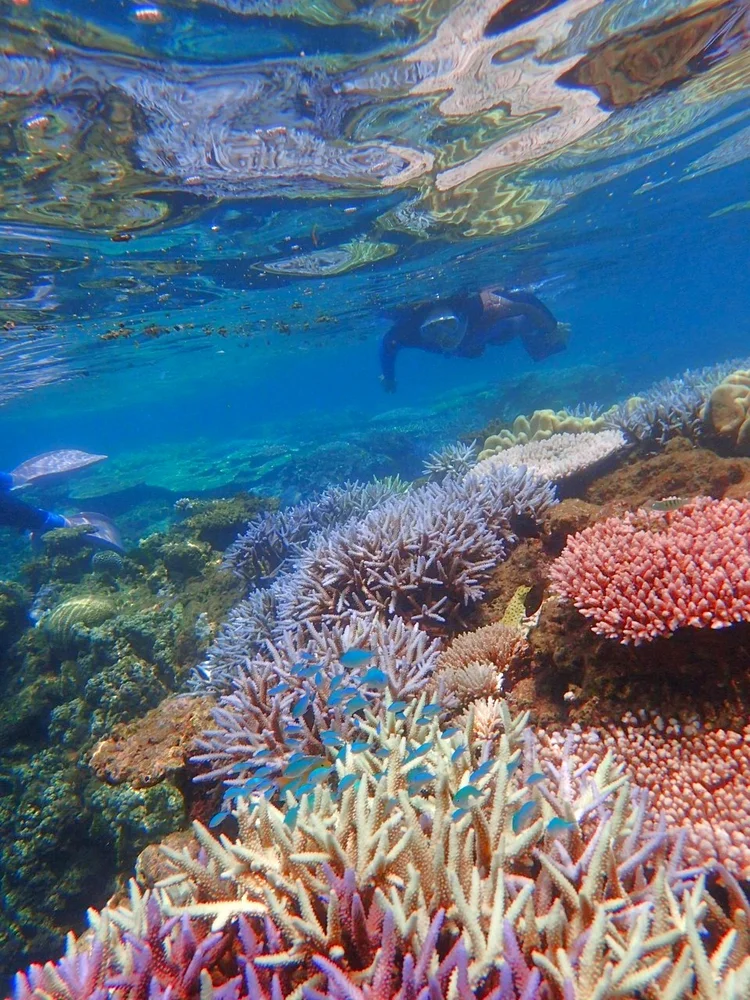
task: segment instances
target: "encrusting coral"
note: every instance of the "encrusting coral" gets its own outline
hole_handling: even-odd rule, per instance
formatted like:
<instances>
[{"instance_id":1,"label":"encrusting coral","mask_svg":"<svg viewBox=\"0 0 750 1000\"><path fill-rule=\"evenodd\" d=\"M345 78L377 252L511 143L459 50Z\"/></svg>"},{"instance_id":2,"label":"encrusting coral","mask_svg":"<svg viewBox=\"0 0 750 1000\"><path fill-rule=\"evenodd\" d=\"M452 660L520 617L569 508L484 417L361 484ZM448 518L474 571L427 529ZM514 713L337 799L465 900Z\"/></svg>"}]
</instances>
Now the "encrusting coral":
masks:
<instances>
[{"instance_id":1,"label":"encrusting coral","mask_svg":"<svg viewBox=\"0 0 750 1000\"><path fill-rule=\"evenodd\" d=\"M406 1000L410 997L469 1000L582 998L592 1000L648 995L677 999L743 997L750 988L747 903L730 875L720 872L728 892L728 916L706 894L704 875L681 869L680 847L661 830L645 835L645 802L607 755L597 767L572 768L565 752L561 763L539 769L535 739L524 716L513 718L502 709L502 731L493 745L476 743L468 730L441 733L437 719L422 727L414 718L424 707L424 697L411 714L379 724L372 714L361 724L364 752L344 751L335 763L335 792L328 780L282 809L262 797L236 805L237 837L216 839L195 823L200 852L164 848L173 872L145 892L132 883L129 900L88 914L92 931L77 940L70 934L64 958L16 976L15 1000L151 997L176 996L206 1000L346 1000Z\"/></svg>"},{"instance_id":2,"label":"encrusting coral","mask_svg":"<svg viewBox=\"0 0 750 1000\"><path fill-rule=\"evenodd\" d=\"M550 569L550 581L555 592L572 601L581 614L594 620L593 632L625 642L642 643L684 627L719 628L750 619L750 564L747 541L750 530L750 500L698 498L674 510L643 510L599 522L570 537L563 552Z\"/></svg>"}]
</instances>

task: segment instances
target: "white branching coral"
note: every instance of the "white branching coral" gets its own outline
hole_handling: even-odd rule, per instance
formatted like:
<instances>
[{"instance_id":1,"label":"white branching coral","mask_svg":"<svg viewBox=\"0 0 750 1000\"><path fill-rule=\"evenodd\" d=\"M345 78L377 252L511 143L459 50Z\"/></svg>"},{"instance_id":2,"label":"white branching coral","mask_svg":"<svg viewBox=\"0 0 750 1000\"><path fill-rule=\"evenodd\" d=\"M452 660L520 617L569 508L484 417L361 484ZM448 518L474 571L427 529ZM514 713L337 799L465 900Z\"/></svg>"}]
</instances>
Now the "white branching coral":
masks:
<instances>
[{"instance_id":1,"label":"white branching coral","mask_svg":"<svg viewBox=\"0 0 750 1000\"><path fill-rule=\"evenodd\" d=\"M592 470L614 456L626 447L626 440L622 432L616 429L609 429L595 433L579 434L560 433L543 440L538 440L508 448L479 462L468 475L482 481L494 475L498 475L505 466L519 467L524 466L534 473L554 482L559 482Z\"/></svg>"}]
</instances>

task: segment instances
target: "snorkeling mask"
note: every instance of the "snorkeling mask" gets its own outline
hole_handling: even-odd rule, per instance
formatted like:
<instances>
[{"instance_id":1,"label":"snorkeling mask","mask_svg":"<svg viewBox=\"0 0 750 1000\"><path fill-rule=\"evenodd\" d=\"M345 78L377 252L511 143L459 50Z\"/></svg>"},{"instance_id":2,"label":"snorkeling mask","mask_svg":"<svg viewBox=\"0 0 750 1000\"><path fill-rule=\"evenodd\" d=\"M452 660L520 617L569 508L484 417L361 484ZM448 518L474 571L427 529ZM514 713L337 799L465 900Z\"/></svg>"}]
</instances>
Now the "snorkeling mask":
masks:
<instances>
[{"instance_id":1,"label":"snorkeling mask","mask_svg":"<svg viewBox=\"0 0 750 1000\"><path fill-rule=\"evenodd\" d=\"M448 353L455 349L464 338L467 328L467 321L465 317L459 316L449 309L440 309L436 308L425 318L420 327L420 331L424 340L428 345L441 351Z\"/></svg>"}]
</instances>

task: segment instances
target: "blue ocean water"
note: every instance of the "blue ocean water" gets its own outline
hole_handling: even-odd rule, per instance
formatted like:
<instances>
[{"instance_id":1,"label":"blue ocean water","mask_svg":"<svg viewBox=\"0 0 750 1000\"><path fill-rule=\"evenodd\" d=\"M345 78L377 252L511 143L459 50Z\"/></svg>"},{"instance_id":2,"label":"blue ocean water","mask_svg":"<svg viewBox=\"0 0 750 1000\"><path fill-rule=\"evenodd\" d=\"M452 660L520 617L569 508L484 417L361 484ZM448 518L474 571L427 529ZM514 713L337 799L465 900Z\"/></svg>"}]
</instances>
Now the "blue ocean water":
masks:
<instances>
[{"instance_id":1,"label":"blue ocean water","mask_svg":"<svg viewBox=\"0 0 750 1000\"><path fill-rule=\"evenodd\" d=\"M28 490L29 501L66 516L93 508L119 523L126 551L137 561L139 544L181 521L178 501L227 498L244 490L287 507L347 481L397 476L415 482L429 453L460 439L467 442L538 408L610 407L668 376L750 355L748 252L750 124L750 8L745 0L413 0L164 0L156 5L122 0L5 0L0 15L0 471L40 453L73 448L109 457L101 465ZM566 350L535 363L517 339L470 358L406 349L399 354L396 392L383 391L378 349L398 310L492 287L532 293L571 331ZM45 576L21 568L37 551L26 536L0 524L0 581L21 579L46 610ZM38 942L12 920L20 962L46 955L64 920L78 927L81 899L72 891L55 912L65 916ZM0 882L9 859L2 854L22 772L0 769ZM160 600L178 601L180 582L170 591L155 569L147 584ZM12 959L0 933L0 972L13 972ZM24 655L39 654L30 618ZM108 877L133 859L103 859ZM192 667L200 656L191 646L179 669Z\"/></svg>"}]
</instances>

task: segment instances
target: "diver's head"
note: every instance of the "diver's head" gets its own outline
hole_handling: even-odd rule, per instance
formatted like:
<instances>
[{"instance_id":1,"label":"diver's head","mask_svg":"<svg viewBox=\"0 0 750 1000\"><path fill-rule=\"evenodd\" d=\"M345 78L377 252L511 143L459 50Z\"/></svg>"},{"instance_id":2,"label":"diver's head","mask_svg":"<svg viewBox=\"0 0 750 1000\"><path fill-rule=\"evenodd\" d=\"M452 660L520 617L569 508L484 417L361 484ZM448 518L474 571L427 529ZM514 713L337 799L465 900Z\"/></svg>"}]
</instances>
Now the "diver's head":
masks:
<instances>
[{"instance_id":1,"label":"diver's head","mask_svg":"<svg viewBox=\"0 0 750 1000\"><path fill-rule=\"evenodd\" d=\"M427 346L445 353L449 353L457 348L463 339L467 328L467 321L465 317L456 314L450 307L433 309L423 321L420 327L421 335Z\"/></svg>"}]
</instances>

